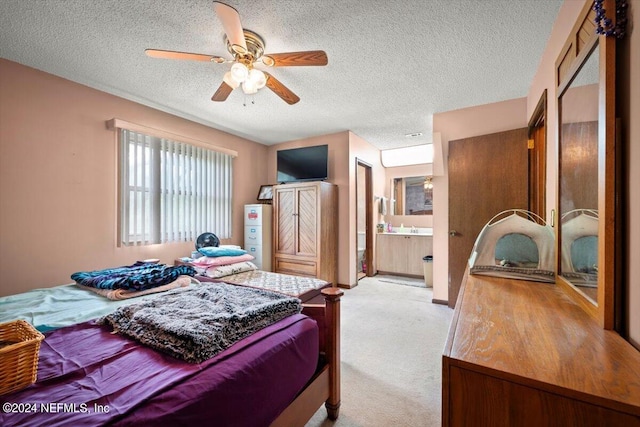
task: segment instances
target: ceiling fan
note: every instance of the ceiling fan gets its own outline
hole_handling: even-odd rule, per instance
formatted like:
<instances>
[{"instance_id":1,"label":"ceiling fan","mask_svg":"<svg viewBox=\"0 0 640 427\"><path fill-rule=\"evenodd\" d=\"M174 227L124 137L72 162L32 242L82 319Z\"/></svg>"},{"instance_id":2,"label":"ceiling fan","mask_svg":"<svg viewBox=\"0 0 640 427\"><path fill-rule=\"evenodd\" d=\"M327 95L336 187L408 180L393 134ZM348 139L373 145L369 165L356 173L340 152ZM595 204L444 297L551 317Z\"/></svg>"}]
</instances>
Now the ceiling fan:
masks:
<instances>
[{"instance_id":1,"label":"ceiling fan","mask_svg":"<svg viewBox=\"0 0 640 427\"><path fill-rule=\"evenodd\" d=\"M239 14L235 8L220 2L214 2L214 9L223 26L225 34L224 40L228 50L234 59L227 59L221 56L154 49L146 49L145 53L151 57L158 58L214 62L219 64L228 63L233 63L230 70L225 74L222 82L212 97L212 101L224 102L232 91L241 86L244 94L254 94L260 89L266 86L286 102L291 105L297 103L300 99L297 95L266 71L255 68L255 64L262 64L268 67L297 66L327 66L328 60L326 53L320 50L269 54L264 53L265 43L263 38L255 32L242 28Z\"/></svg>"}]
</instances>

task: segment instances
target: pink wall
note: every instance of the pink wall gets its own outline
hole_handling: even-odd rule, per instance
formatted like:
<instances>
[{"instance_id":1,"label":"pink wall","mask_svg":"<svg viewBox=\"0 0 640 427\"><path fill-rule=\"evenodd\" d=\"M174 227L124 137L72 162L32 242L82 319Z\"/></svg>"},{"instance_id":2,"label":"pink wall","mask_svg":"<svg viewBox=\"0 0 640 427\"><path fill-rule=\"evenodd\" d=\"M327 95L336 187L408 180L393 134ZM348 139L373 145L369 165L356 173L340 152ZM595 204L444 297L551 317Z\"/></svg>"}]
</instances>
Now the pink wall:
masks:
<instances>
[{"instance_id":1,"label":"pink wall","mask_svg":"<svg viewBox=\"0 0 640 427\"><path fill-rule=\"evenodd\" d=\"M531 117L542 94L547 90L547 106L546 117L547 139L547 181L546 198L547 218L551 218L551 211L557 205L557 168L552 166L557 164L557 133L556 135L558 113L557 96L555 88L555 63L560 52L578 16L584 5L585 0L565 0L559 11L551 33L548 39L546 47L540 60L538 68L531 84L527 99L527 121Z\"/></svg>"},{"instance_id":2,"label":"pink wall","mask_svg":"<svg viewBox=\"0 0 640 427\"><path fill-rule=\"evenodd\" d=\"M434 207L433 224L434 234L433 241L434 259L433 272L434 276L433 299L441 301L448 301L448 246L449 242L448 229L448 168L447 164L449 141L525 127L527 126L526 111L526 97L512 100L468 108L433 115L433 133L440 133L444 162L444 176L434 176Z\"/></svg>"},{"instance_id":3,"label":"pink wall","mask_svg":"<svg viewBox=\"0 0 640 427\"><path fill-rule=\"evenodd\" d=\"M193 242L122 248L116 246L116 156L115 133L106 129L105 122L114 117L237 150L238 156L234 161L233 237L224 243L243 244L242 208L245 203L254 203L260 183L266 182L267 170L264 160L268 147L60 78L2 59L0 63L0 192L0 295L13 294L35 288L52 286L71 282L69 275L76 271L104 268L127 264L146 258L160 258L163 263L172 263L175 258L191 254Z\"/></svg>"},{"instance_id":4,"label":"pink wall","mask_svg":"<svg viewBox=\"0 0 640 427\"><path fill-rule=\"evenodd\" d=\"M355 159L359 158L372 165L373 185L374 195L384 192L384 173L379 157L379 150L355 134L346 131L338 133L285 142L268 147L267 173L271 184L276 181L276 154L277 150L325 144L329 144L328 182L338 185L338 196L339 204L337 213L339 222L338 255L338 285L351 287L356 284L356 240L355 179L356 174ZM377 216L374 221L378 220Z\"/></svg>"},{"instance_id":5,"label":"pink wall","mask_svg":"<svg viewBox=\"0 0 640 427\"><path fill-rule=\"evenodd\" d=\"M599 104L598 99L599 84L593 84L578 87L571 87L562 95L562 106L563 116L562 120L565 124L570 123L593 122L598 121Z\"/></svg>"},{"instance_id":6,"label":"pink wall","mask_svg":"<svg viewBox=\"0 0 640 427\"><path fill-rule=\"evenodd\" d=\"M328 177L327 181L338 186L338 213L339 228L338 251L338 283L342 285L349 283L348 273L349 241L343 237L349 235L349 181L349 131L298 140L289 141L268 147L267 160L267 174L269 182L275 183L277 175L276 164L276 154L277 150L327 144L329 149L328 158Z\"/></svg>"},{"instance_id":7,"label":"pink wall","mask_svg":"<svg viewBox=\"0 0 640 427\"><path fill-rule=\"evenodd\" d=\"M352 237L348 239L349 245L348 250L347 265L341 264L340 267L348 270L347 281L340 283L349 284L350 287L357 285L357 257L356 232L357 228L356 213L356 158L371 165L372 175L372 192L374 197L373 210L373 222L374 229L370 230L373 235L373 272L377 271L377 267L375 263L375 253L376 247L375 232L375 224L382 221L375 200L375 196L383 196L385 189L385 168L381 165L380 151L365 140L353 133L349 131L349 186L351 195L349 198L349 211L348 216L349 228L348 235Z\"/></svg>"},{"instance_id":8,"label":"pink wall","mask_svg":"<svg viewBox=\"0 0 640 427\"><path fill-rule=\"evenodd\" d=\"M640 90L640 9L640 0L629 0L627 34L624 40L618 43L618 55L620 59L618 66L618 96L619 114L623 120L623 143L625 170L626 175L624 180L626 205L625 214L626 218L622 235L628 239L623 251L627 256L624 287L626 295L625 305L628 317L624 334L635 347L640 348L640 221L630 221L640 217L640 192L635 190L636 183L640 181L640 147L637 143L640 138ZM554 76L555 62L572 28L587 0L566 0L561 7L537 71L532 82L527 101L527 117L531 116L543 91L547 89L547 139L548 143L547 170L547 215L556 206L557 188L557 168L552 166L557 164L557 95Z\"/></svg>"}]
</instances>

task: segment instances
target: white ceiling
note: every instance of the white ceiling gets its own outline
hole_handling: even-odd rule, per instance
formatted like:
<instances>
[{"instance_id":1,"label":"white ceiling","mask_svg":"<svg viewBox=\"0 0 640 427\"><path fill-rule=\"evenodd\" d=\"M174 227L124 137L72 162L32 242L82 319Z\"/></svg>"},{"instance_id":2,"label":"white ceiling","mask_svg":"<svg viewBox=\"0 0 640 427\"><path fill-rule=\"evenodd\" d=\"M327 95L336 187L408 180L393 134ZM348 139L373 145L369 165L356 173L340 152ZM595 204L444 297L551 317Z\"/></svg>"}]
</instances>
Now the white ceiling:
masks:
<instances>
[{"instance_id":1,"label":"white ceiling","mask_svg":"<svg viewBox=\"0 0 640 427\"><path fill-rule=\"evenodd\" d=\"M432 117L435 113L526 96L562 0L271 0L230 0L226 3L238 9L243 27L259 33L266 41L266 54L320 49L326 51L330 63L324 67L278 67L269 71L302 99L291 107L265 87L244 107L245 97L238 88L221 104L210 100L230 65L149 58L144 53L145 47L226 56L222 26L215 14L211 0L1 0L0 5L0 56L164 111L268 145L291 140L349 130L381 149L431 143ZM406 138L406 133L423 132L422 137Z\"/></svg>"}]
</instances>

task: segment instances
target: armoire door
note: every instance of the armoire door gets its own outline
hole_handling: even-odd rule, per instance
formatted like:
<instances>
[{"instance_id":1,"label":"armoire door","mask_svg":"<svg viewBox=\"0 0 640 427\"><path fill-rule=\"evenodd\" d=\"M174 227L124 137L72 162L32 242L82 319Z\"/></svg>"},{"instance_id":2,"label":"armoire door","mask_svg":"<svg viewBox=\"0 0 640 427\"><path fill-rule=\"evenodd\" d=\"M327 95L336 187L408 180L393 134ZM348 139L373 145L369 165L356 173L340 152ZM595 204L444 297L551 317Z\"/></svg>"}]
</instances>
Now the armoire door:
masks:
<instances>
[{"instance_id":1,"label":"armoire door","mask_svg":"<svg viewBox=\"0 0 640 427\"><path fill-rule=\"evenodd\" d=\"M448 306L454 308L462 280L472 248L478 235L486 223L495 215L506 209L527 209L528 201L528 165L527 128L514 130L453 141L449 142L448 174L449 180L449 275Z\"/></svg>"},{"instance_id":2,"label":"armoire door","mask_svg":"<svg viewBox=\"0 0 640 427\"><path fill-rule=\"evenodd\" d=\"M296 255L316 257L318 248L317 242L318 236L318 211L318 190L317 186L313 185L308 187L301 187L296 190L297 208L294 215L297 220L297 248Z\"/></svg>"},{"instance_id":3,"label":"armoire door","mask_svg":"<svg viewBox=\"0 0 640 427\"><path fill-rule=\"evenodd\" d=\"M274 233L274 252L277 254L287 254L294 255L296 252L296 241L295 237L297 232L295 210L296 203L295 188L280 188L275 193L273 202L276 206L277 215L275 216Z\"/></svg>"}]
</instances>

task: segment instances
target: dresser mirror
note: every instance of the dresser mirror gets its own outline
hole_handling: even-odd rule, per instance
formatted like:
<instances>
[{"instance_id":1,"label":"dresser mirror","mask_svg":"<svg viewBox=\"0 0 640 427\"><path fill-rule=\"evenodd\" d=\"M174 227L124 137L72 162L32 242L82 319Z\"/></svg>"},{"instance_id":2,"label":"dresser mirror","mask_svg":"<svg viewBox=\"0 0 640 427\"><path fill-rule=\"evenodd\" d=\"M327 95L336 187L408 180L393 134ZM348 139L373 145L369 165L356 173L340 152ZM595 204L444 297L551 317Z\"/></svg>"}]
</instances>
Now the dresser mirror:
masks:
<instances>
[{"instance_id":1,"label":"dresser mirror","mask_svg":"<svg viewBox=\"0 0 640 427\"><path fill-rule=\"evenodd\" d=\"M433 189L432 176L417 176L413 177L394 178L392 181L392 214L397 215L433 215Z\"/></svg>"},{"instance_id":2,"label":"dresser mirror","mask_svg":"<svg viewBox=\"0 0 640 427\"><path fill-rule=\"evenodd\" d=\"M559 103L561 121L559 127L560 140L559 159L560 165L559 178L560 250L559 275L575 286L593 303L597 305L598 249L598 118L599 52L597 44L560 98Z\"/></svg>"},{"instance_id":3,"label":"dresser mirror","mask_svg":"<svg viewBox=\"0 0 640 427\"><path fill-rule=\"evenodd\" d=\"M558 102L558 152L557 249L557 271L556 282L606 329L615 329L616 253L619 249L615 236L620 211L615 209L617 196L616 177L621 171L616 166L615 73L615 37L596 34L594 2L586 2L556 62L556 75ZM615 10L615 0L604 0L605 10Z\"/></svg>"}]
</instances>

